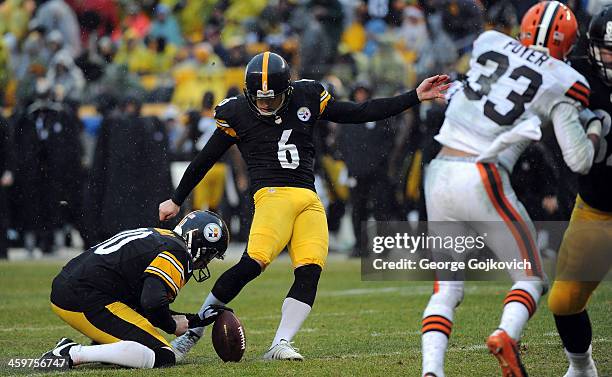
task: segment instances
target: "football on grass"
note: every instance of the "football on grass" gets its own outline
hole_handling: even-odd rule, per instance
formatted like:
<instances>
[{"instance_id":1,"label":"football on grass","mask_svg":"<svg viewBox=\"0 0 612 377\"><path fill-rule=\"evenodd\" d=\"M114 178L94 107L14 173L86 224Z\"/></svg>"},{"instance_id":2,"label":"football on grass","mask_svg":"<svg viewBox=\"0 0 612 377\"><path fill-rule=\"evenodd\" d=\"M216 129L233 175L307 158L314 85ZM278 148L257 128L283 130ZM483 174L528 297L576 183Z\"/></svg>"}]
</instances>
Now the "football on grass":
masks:
<instances>
[{"instance_id":1,"label":"football on grass","mask_svg":"<svg viewBox=\"0 0 612 377\"><path fill-rule=\"evenodd\" d=\"M214 349L220 358L225 362L237 362L241 360L246 348L246 341L244 329L239 320L231 311L223 311L215 320L212 330L212 341Z\"/></svg>"}]
</instances>

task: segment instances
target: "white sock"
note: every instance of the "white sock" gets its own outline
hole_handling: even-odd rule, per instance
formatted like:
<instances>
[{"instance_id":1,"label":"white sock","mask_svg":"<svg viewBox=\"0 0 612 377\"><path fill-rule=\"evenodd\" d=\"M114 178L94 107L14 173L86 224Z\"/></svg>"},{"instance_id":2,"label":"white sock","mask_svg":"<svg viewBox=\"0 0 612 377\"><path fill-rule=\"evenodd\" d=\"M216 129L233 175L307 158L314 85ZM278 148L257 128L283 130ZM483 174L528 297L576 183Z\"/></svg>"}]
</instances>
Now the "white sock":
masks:
<instances>
[{"instance_id":1,"label":"white sock","mask_svg":"<svg viewBox=\"0 0 612 377\"><path fill-rule=\"evenodd\" d=\"M499 327L500 328L506 331L509 336L516 341L519 340L524 327L529 318L529 313L526 307L522 304L518 302L510 302L504 306L504 307Z\"/></svg>"},{"instance_id":2,"label":"white sock","mask_svg":"<svg viewBox=\"0 0 612 377\"><path fill-rule=\"evenodd\" d=\"M514 284L504 300L505 304L500 322L499 328L504 330L513 340L518 341L520 338L524 327L529 319L536 311L538 302L544 289L544 283L540 280L530 280L526 281L519 281Z\"/></svg>"},{"instance_id":3,"label":"white sock","mask_svg":"<svg viewBox=\"0 0 612 377\"><path fill-rule=\"evenodd\" d=\"M423 314L422 331L426 331L422 334L422 374L433 373L438 377L444 377L444 367L445 355L448 344L448 340L452 329L455 308L462 302L464 282L460 281L437 281L437 288L433 293ZM438 327L439 331L427 331L432 327ZM443 333L441 329L447 330L447 334Z\"/></svg>"},{"instance_id":4,"label":"white sock","mask_svg":"<svg viewBox=\"0 0 612 377\"><path fill-rule=\"evenodd\" d=\"M577 371L582 371L590 368L594 366L594 362L592 358L592 346L589 346L589 349L584 353L572 353L564 349L570 364L570 367Z\"/></svg>"},{"instance_id":5,"label":"white sock","mask_svg":"<svg viewBox=\"0 0 612 377\"><path fill-rule=\"evenodd\" d=\"M108 363L121 366L135 368L153 368L155 360L155 354L153 350L139 343L132 341L121 341L114 343L89 346L78 345L71 348L69 353L74 365L93 362Z\"/></svg>"},{"instance_id":6,"label":"white sock","mask_svg":"<svg viewBox=\"0 0 612 377\"><path fill-rule=\"evenodd\" d=\"M436 331L429 331L422 335L422 367L423 373L433 373L438 377L444 377L444 364L445 354L448 343L448 337L443 333Z\"/></svg>"},{"instance_id":7,"label":"white sock","mask_svg":"<svg viewBox=\"0 0 612 377\"><path fill-rule=\"evenodd\" d=\"M272 343L272 347L278 344L283 339L290 342L300 328L302 324L307 317L311 310L311 306L290 297L287 297L284 301L282 307L282 317L274 339Z\"/></svg>"},{"instance_id":8,"label":"white sock","mask_svg":"<svg viewBox=\"0 0 612 377\"><path fill-rule=\"evenodd\" d=\"M219 300L210 292L209 294L202 305L199 312L198 311L198 315L202 318L206 307L210 305L226 305L226 303L224 303ZM202 337L204 332L204 327L196 327L198 328L194 328L190 329L200 337Z\"/></svg>"}]
</instances>

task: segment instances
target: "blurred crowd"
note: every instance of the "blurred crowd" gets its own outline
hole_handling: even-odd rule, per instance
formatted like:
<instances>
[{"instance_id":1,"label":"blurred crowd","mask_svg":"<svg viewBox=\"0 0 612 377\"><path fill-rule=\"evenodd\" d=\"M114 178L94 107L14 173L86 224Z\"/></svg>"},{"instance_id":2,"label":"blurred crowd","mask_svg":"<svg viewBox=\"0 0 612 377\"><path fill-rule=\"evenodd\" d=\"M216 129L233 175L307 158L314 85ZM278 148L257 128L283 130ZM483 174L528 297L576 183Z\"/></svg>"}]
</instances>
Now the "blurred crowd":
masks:
<instances>
[{"instance_id":1,"label":"blurred crowd","mask_svg":"<svg viewBox=\"0 0 612 377\"><path fill-rule=\"evenodd\" d=\"M121 230L145 226L171 226L157 222L157 205L170 196L174 179L214 132L213 107L226 97L241 93L245 66L253 55L269 49L282 55L291 64L294 77L320 80L336 98L361 102L373 97L390 96L417 85L422 79L436 73L448 73L459 80L468 67L471 44L482 30L494 28L515 36L522 15L535 0L119 0L5 0L0 2L0 103L4 111L0 121L0 258L6 257L7 245L50 253L60 246L71 245L75 229L88 247ZM423 105L392 119L358 125L319 124L317 128L317 189L327 208L333 248L358 252L352 242L335 239L344 217L352 218L354 239L359 239L361 220L426 219L421 184L424 165L438 152L432 138L443 120L444 104ZM575 192L574 179L566 169L553 142L534 144L515 167L515 188L535 220L567 220ZM246 241L252 204L244 164L236 150L230 150L195 190L187 209L210 208L220 212L229 222L235 240ZM607 0L569 0L584 32L591 14L596 13Z\"/></svg>"}]
</instances>

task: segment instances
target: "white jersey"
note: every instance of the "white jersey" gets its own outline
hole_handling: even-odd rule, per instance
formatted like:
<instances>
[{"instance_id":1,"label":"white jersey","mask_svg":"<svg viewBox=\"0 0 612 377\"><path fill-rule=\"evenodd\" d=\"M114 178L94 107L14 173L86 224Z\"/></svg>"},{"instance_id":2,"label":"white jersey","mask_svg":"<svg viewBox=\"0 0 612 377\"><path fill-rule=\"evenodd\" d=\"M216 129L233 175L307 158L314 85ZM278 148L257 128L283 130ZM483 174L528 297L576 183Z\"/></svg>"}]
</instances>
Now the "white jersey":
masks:
<instances>
[{"instance_id":1,"label":"white jersey","mask_svg":"<svg viewBox=\"0 0 612 377\"><path fill-rule=\"evenodd\" d=\"M582 106L587 106L590 92L587 80L567 64L551 57L546 53L523 46L519 41L497 31L487 31L480 35L474 43L467 80L459 85L457 89L451 96L449 105L446 111L444 124L435 139L443 145L492 160L491 155L510 170L530 140L538 140L541 134L539 127L555 121L555 132L563 150L563 143L560 138L579 139L579 156L573 156L574 160L588 158L588 153L582 150L592 148L578 122L578 112ZM575 141L568 140L566 149L575 154ZM584 166L571 167L579 164L565 159L573 170L584 170ZM557 123L571 123L566 130L557 130Z\"/></svg>"}]
</instances>

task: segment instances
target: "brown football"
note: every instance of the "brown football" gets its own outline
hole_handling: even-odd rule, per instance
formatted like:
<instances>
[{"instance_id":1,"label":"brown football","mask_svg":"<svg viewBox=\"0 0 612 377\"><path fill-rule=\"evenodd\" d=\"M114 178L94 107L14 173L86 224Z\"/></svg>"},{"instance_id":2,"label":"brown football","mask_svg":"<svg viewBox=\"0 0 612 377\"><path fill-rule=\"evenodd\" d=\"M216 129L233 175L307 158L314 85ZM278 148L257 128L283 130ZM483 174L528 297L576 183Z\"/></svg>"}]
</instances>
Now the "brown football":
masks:
<instances>
[{"instance_id":1,"label":"brown football","mask_svg":"<svg viewBox=\"0 0 612 377\"><path fill-rule=\"evenodd\" d=\"M212 330L212 341L214 349L220 358L225 362L237 362L241 360L246 348L246 339L244 329L238 318L230 311L223 311L215 320Z\"/></svg>"}]
</instances>

